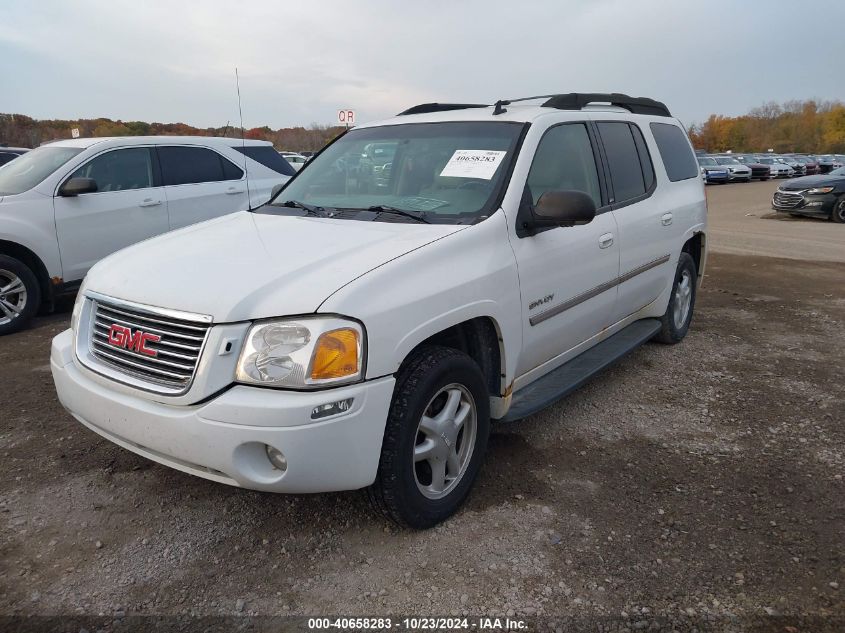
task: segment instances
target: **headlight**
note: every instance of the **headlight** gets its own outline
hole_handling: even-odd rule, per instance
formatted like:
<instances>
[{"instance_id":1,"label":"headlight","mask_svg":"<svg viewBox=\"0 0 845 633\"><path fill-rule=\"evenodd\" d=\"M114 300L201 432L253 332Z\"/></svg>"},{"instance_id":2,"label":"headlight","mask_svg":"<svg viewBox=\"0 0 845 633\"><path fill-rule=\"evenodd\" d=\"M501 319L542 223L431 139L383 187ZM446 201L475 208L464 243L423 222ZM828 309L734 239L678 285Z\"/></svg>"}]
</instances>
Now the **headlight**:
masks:
<instances>
[{"instance_id":1,"label":"headlight","mask_svg":"<svg viewBox=\"0 0 845 633\"><path fill-rule=\"evenodd\" d=\"M363 361L365 350L365 339L363 327L357 322L335 317L302 317L304 318L267 321L254 324L249 331L238 362L236 378L239 382L284 388L312 388L353 382L362 379Z\"/></svg>"},{"instance_id":2,"label":"headlight","mask_svg":"<svg viewBox=\"0 0 845 633\"><path fill-rule=\"evenodd\" d=\"M805 194L811 195L815 195L826 194L831 192L836 188L832 186L828 186L830 187L826 187L812 188L807 190Z\"/></svg>"}]
</instances>

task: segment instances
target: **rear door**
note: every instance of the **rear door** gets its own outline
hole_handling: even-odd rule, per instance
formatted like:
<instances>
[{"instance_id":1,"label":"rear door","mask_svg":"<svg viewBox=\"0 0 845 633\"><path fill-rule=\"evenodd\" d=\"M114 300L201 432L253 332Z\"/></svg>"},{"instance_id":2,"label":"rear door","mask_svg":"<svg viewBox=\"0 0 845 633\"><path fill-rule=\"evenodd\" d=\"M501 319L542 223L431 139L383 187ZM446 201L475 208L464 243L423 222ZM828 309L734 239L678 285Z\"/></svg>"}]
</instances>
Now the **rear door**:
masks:
<instances>
[{"instance_id":1,"label":"rear door","mask_svg":"<svg viewBox=\"0 0 845 633\"><path fill-rule=\"evenodd\" d=\"M227 158L207 147L183 145L159 145L157 149L168 204L170 228L175 229L248 208L249 204L246 179L243 170Z\"/></svg>"},{"instance_id":2,"label":"rear door","mask_svg":"<svg viewBox=\"0 0 845 633\"><path fill-rule=\"evenodd\" d=\"M606 171L611 192L611 204L617 225L620 253L618 296L610 323L615 323L653 302L669 284L673 269L670 261L674 245L671 206L665 196L657 194L657 183L651 154L642 131L637 124L627 121L610 121L596 120L595 126L601 141Z\"/></svg>"},{"instance_id":3,"label":"rear door","mask_svg":"<svg viewBox=\"0 0 845 633\"><path fill-rule=\"evenodd\" d=\"M80 281L92 265L105 256L129 245L168 231L169 227L167 202L160 182L154 150L150 147L129 147L108 150L90 159L63 180L61 184L74 177L93 178L99 191L71 197L54 196L55 221L65 281Z\"/></svg>"}]
</instances>

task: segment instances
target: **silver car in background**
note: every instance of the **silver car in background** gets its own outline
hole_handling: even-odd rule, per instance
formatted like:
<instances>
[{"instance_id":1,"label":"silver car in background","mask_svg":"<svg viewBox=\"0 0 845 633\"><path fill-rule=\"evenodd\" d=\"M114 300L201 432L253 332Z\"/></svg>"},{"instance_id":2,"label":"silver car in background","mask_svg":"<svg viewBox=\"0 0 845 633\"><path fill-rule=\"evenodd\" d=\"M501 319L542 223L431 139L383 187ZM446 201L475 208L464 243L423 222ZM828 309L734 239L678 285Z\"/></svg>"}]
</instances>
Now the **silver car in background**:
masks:
<instances>
[{"instance_id":1,"label":"silver car in background","mask_svg":"<svg viewBox=\"0 0 845 633\"><path fill-rule=\"evenodd\" d=\"M713 158L718 164L727 168L730 182L750 182L752 176L752 172L751 168L745 165L733 157L727 156L713 156Z\"/></svg>"}]
</instances>

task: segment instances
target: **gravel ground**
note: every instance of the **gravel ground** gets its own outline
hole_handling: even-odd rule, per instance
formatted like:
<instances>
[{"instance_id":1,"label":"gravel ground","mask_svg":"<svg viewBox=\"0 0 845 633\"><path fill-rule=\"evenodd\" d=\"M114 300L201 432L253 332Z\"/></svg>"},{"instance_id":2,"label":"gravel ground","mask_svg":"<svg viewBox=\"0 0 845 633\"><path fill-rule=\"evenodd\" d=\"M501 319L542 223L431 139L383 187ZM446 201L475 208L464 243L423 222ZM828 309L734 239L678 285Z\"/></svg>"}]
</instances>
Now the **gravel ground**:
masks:
<instances>
[{"instance_id":1,"label":"gravel ground","mask_svg":"<svg viewBox=\"0 0 845 633\"><path fill-rule=\"evenodd\" d=\"M845 333L845 265L714 253L689 337L677 347L648 344L559 404L523 422L495 428L485 468L465 509L442 526L425 532L401 531L373 515L359 493L306 496L271 495L226 487L159 466L103 440L74 421L57 403L48 366L49 339L68 325L69 310L39 319L33 329L0 340L0 401L0 616L105 616L104 629L143 615L241 616L248 615L480 615L526 617L540 629L629 630L633 629L845 631L845 428L845 383L842 379Z\"/></svg>"}]
</instances>

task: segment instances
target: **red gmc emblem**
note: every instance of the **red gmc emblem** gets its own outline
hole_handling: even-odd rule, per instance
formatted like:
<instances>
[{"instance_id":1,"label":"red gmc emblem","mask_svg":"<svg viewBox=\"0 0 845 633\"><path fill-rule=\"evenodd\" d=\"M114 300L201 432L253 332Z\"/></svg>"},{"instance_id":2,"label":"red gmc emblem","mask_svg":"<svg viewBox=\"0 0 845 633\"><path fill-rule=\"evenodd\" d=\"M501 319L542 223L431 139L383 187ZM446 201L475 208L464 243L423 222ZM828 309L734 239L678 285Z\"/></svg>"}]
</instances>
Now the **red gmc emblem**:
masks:
<instances>
[{"instance_id":1,"label":"red gmc emblem","mask_svg":"<svg viewBox=\"0 0 845 633\"><path fill-rule=\"evenodd\" d=\"M161 340L160 336L138 330L133 331L129 328L116 324L112 324L109 330L108 337L108 343L113 346L126 349L152 357L157 357L158 353L156 350L147 347L147 343L154 343Z\"/></svg>"}]
</instances>

